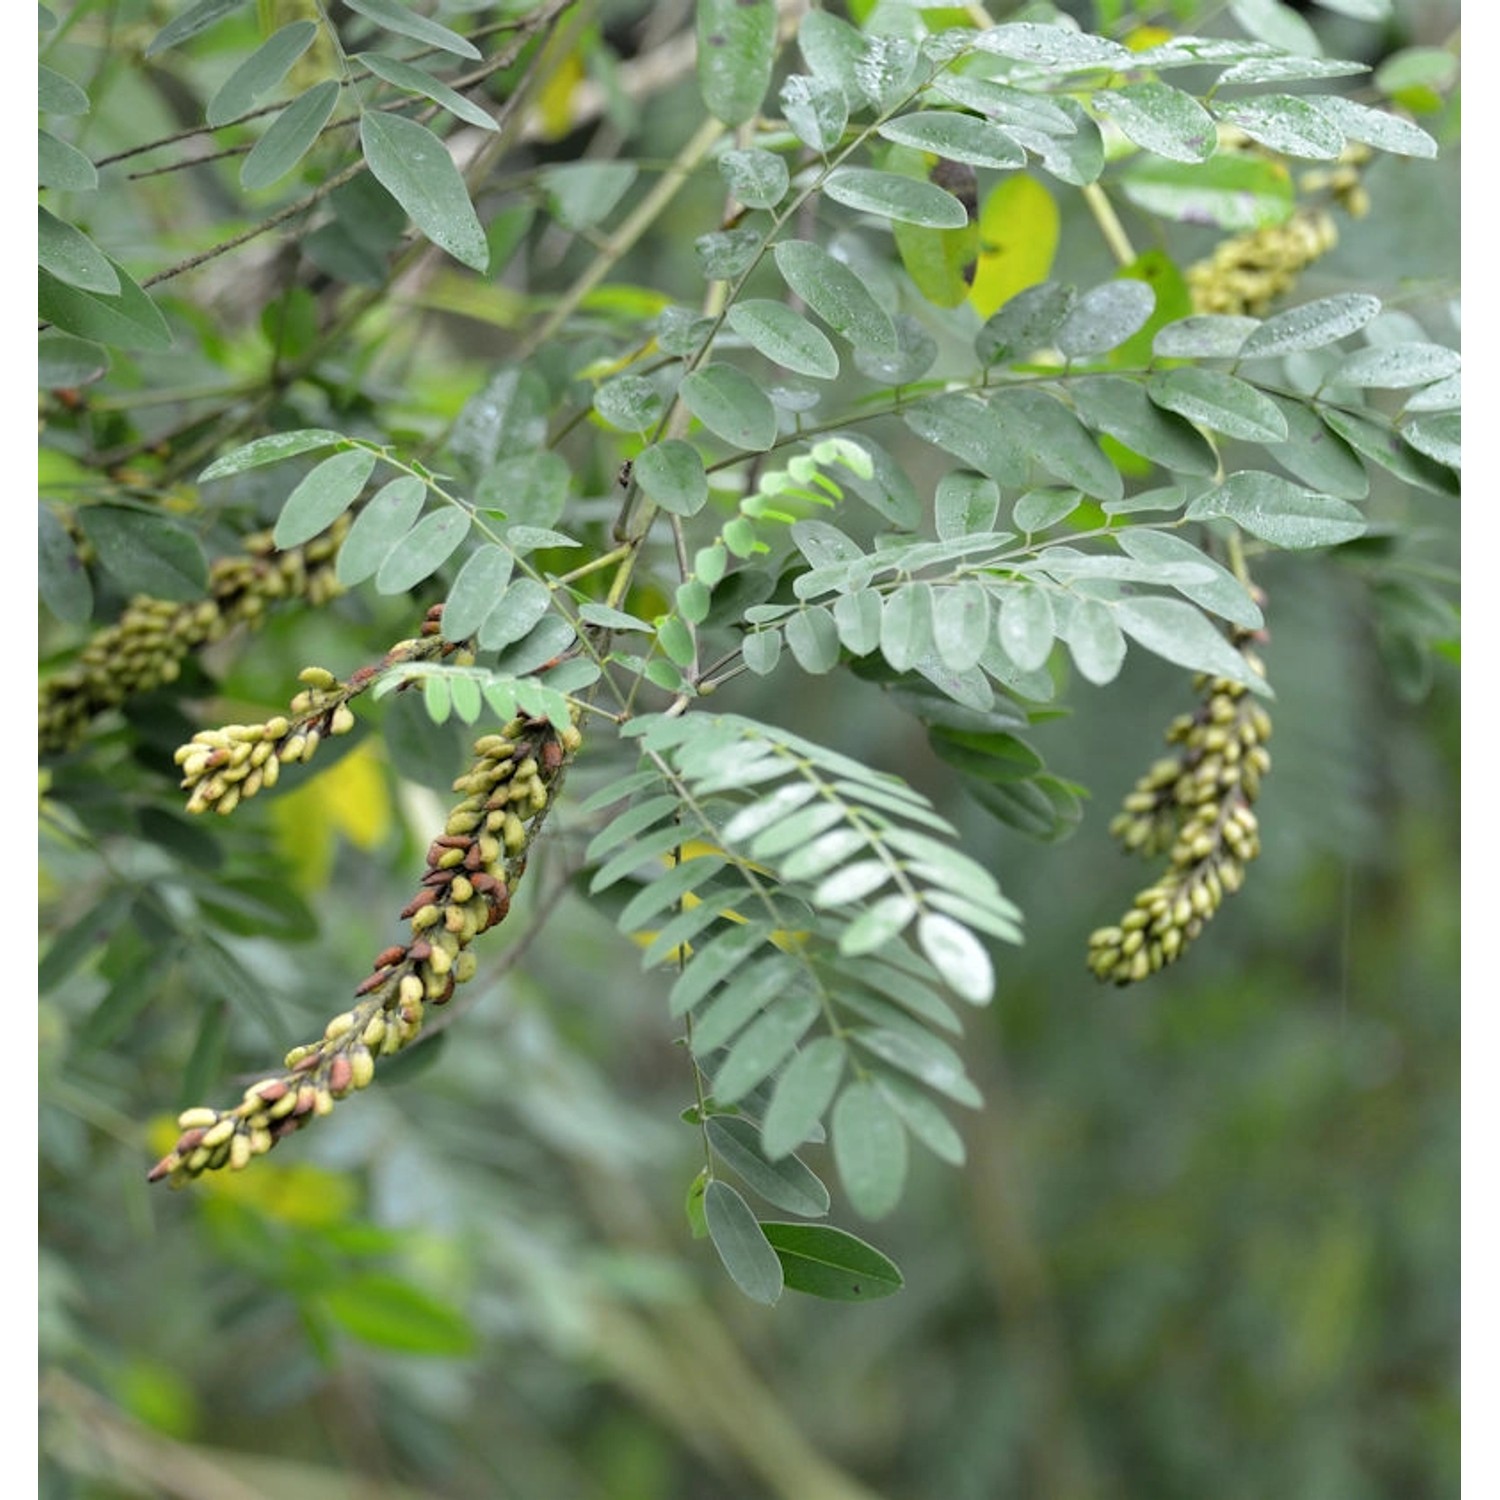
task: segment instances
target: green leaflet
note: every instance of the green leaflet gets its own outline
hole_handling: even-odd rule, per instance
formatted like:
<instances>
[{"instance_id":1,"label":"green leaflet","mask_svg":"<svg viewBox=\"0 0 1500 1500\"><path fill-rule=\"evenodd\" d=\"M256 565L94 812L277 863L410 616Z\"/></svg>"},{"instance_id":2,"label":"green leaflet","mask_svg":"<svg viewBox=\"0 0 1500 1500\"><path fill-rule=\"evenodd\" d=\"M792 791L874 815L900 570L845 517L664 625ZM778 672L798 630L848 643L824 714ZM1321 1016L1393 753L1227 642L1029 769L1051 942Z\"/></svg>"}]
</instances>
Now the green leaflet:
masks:
<instances>
[{"instance_id":1,"label":"green leaflet","mask_svg":"<svg viewBox=\"0 0 1500 1500\"><path fill-rule=\"evenodd\" d=\"M427 492L422 480L413 476L401 476L388 482L361 509L351 526L337 557L336 574L342 585L351 586L375 576L381 565L412 528L424 505Z\"/></svg>"},{"instance_id":2,"label":"green leaflet","mask_svg":"<svg viewBox=\"0 0 1500 1500\"><path fill-rule=\"evenodd\" d=\"M395 114L367 111L360 118L360 143L371 172L409 214L413 222L432 242L465 265L482 272L489 266L489 248L462 178L442 141L424 126Z\"/></svg>"},{"instance_id":3,"label":"green leaflet","mask_svg":"<svg viewBox=\"0 0 1500 1500\"><path fill-rule=\"evenodd\" d=\"M703 1210L710 1238L726 1270L743 1293L753 1301L772 1306L779 1298L784 1284L781 1262L769 1243L753 1213L734 1189L719 1179L708 1181L703 1194Z\"/></svg>"},{"instance_id":4,"label":"green leaflet","mask_svg":"<svg viewBox=\"0 0 1500 1500\"><path fill-rule=\"evenodd\" d=\"M453 507L446 507L421 520L393 549L381 564L376 574L376 589L383 594L404 593L431 575L455 551L469 531L471 519L468 513Z\"/></svg>"},{"instance_id":5,"label":"green leaflet","mask_svg":"<svg viewBox=\"0 0 1500 1500\"><path fill-rule=\"evenodd\" d=\"M738 367L720 362L711 362L683 377L679 387L679 396L683 403L711 432L738 448L760 451L771 447L777 436L777 419L775 409L761 388Z\"/></svg>"},{"instance_id":6,"label":"green leaflet","mask_svg":"<svg viewBox=\"0 0 1500 1500\"><path fill-rule=\"evenodd\" d=\"M856 1081L847 1086L839 1097L832 1116L832 1143L840 1178L852 1206L865 1218L876 1219L889 1214L899 1201L907 1170L907 1143L901 1120L873 1082Z\"/></svg>"},{"instance_id":7,"label":"green leaflet","mask_svg":"<svg viewBox=\"0 0 1500 1500\"><path fill-rule=\"evenodd\" d=\"M700 91L709 111L727 125L742 125L755 114L769 85L775 44L776 10L771 0L698 0L696 17L697 47L697 75Z\"/></svg>"},{"instance_id":8,"label":"green leaflet","mask_svg":"<svg viewBox=\"0 0 1500 1500\"><path fill-rule=\"evenodd\" d=\"M284 549L300 546L327 529L358 497L375 466L376 454L364 449L351 449L324 460L314 467L297 485L284 503L273 534L277 546Z\"/></svg>"},{"instance_id":9,"label":"green leaflet","mask_svg":"<svg viewBox=\"0 0 1500 1500\"><path fill-rule=\"evenodd\" d=\"M842 1301L868 1301L895 1294L905 1283L899 1268L880 1252L855 1236L832 1226L763 1222L760 1229L782 1263L785 1288L826 1299Z\"/></svg>"},{"instance_id":10,"label":"green leaflet","mask_svg":"<svg viewBox=\"0 0 1500 1500\"><path fill-rule=\"evenodd\" d=\"M477 61L483 56L472 43L446 27L415 12L397 0L345 0L349 7L373 21L383 29L455 55Z\"/></svg>"},{"instance_id":11,"label":"green leaflet","mask_svg":"<svg viewBox=\"0 0 1500 1500\"><path fill-rule=\"evenodd\" d=\"M423 69L380 53L362 52L355 59L377 77L397 88L430 99L464 122L484 130L492 131L498 128L490 113Z\"/></svg>"},{"instance_id":12,"label":"green leaflet","mask_svg":"<svg viewBox=\"0 0 1500 1500\"><path fill-rule=\"evenodd\" d=\"M120 290L113 295L68 284L40 266L38 272L38 316L79 338L122 349L161 351L172 345L172 334L162 314L142 288L113 260L106 256L102 258L116 279Z\"/></svg>"},{"instance_id":13,"label":"green leaflet","mask_svg":"<svg viewBox=\"0 0 1500 1500\"><path fill-rule=\"evenodd\" d=\"M78 512L78 520L86 537L94 545L101 563L125 592L172 600L189 600L201 597L208 580L207 562L196 536L177 523L151 511L105 504L85 507Z\"/></svg>"},{"instance_id":14,"label":"green leaflet","mask_svg":"<svg viewBox=\"0 0 1500 1500\"><path fill-rule=\"evenodd\" d=\"M969 224L969 212L956 197L934 183L895 173L863 168L839 167L824 181L823 190L828 197L846 206L888 219L934 229L961 229Z\"/></svg>"},{"instance_id":15,"label":"green leaflet","mask_svg":"<svg viewBox=\"0 0 1500 1500\"><path fill-rule=\"evenodd\" d=\"M1090 103L1131 141L1160 157L1183 162L1200 162L1211 156L1218 145L1215 121L1194 97L1165 83L1150 80L1093 93Z\"/></svg>"},{"instance_id":16,"label":"green leaflet","mask_svg":"<svg viewBox=\"0 0 1500 1500\"><path fill-rule=\"evenodd\" d=\"M282 27L275 32L234 71L209 101L205 113L206 122L212 126L223 125L250 111L261 97L279 85L296 62L314 41L318 28L313 21L297 21Z\"/></svg>"},{"instance_id":17,"label":"green leaflet","mask_svg":"<svg viewBox=\"0 0 1500 1500\"><path fill-rule=\"evenodd\" d=\"M778 243L772 251L779 271L789 286L823 321L857 348L864 347L879 353L895 353L898 344L891 320L852 270L819 245L807 241L789 240Z\"/></svg>"},{"instance_id":18,"label":"green leaflet","mask_svg":"<svg viewBox=\"0 0 1500 1500\"><path fill-rule=\"evenodd\" d=\"M240 173L240 185L248 192L270 186L291 171L314 144L331 115L339 95L339 83L329 79L315 84L283 109L244 160Z\"/></svg>"}]
</instances>

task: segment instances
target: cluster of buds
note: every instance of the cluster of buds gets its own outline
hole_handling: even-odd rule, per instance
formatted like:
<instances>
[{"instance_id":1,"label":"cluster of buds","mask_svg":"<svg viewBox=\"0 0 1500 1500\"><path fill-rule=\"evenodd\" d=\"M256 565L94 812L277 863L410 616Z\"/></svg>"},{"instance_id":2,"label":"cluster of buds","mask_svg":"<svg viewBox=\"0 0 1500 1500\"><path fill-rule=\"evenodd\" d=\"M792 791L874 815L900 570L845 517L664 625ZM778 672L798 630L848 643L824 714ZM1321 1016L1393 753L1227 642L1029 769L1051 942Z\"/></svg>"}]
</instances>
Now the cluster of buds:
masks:
<instances>
[{"instance_id":1,"label":"cluster of buds","mask_svg":"<svg viewBox=\"0 0 1500 1500\"><path fill-rule=\"evenodd\" d=\"M427 1007L444 1005L477 968L470 942L506 917L514 889L524 872L528 850L557 794L566 765L581 740L573 724L557 728L546 720L520 717L475 743L475 762L453 787L467 795L449 814L444 832L430 844L420 891L401 913L410 923L410 938L377 954L371 973L357 986L353 1005L329 1021L320 1040L291 1049L281 1072L253 1083L233 1109L196 1107L180 1114L178 1142L148 1175L178 1185L223 1166L236 1171L373 1079L378 1058L400 1052L420 1034Z\"/></svg>"},{"instance_id":2,"label":"cluster of buds","mask_svg":"<svg viewBox=\"0 0 1500 1500\"><path fill-rule=\"evenodd\" d=\"M59 753L78 745L92 719L132 697L171 683L180 675L182 662L194 650L222 639L235 626L259 627L271 605L293 599L320 606L342 591L335 574L336 555L350 524L343 516L328 532L299 548L278 552L268 531L246 538L245 553L218 559L210 567L207 597L197 601L179 602L139 596L129 602L118 622L96 633L69 667L45 679L40 685L39 740L42 753Z\"/></svg>"},{"instance_id":3,"label":"cluster of buds","mask_svg":"<svg viewBox=\"0 0 1500 1500\"><path fill-rule=\"evenodd\" d=\"M1372 156L1368 147L1353 143L1332 166L1303 173L1298 179L1298 193L1321 201L1300 206L1287 221L1223 240L1209 257L1188 267L1185 276L1197 313L1263 316L1278 298L1292 290L1304 269L1336 248L1339 232L1326 204L1330 202L1357 220L1369 212L1370 200L1362 179L1362 166Z\"/></svg>"},{"instance_id":4,"label":"cluster of buds","mask_svg":"<svg viewBox=\"0 0 1500 1500\"><path fill-rule=\"evenodd\" d=\"M1090 936L1088 965L1098 979L1123 985L1142 980L1179 958L1228 895L1240 890L1246 865L1260 853L1258 826L1252 807L1271 761L1265 745L1272 731L1268 713L1241 682L1204 676L1197 681L1204 700L1195 714L1178 716L1167 731L1168 742L1179 746L1177 755L1157 761L1131 791L1109 829L1126 850L1150 858L1168 849L1168 868L1159 879L1139 893L1118 925L1098 929ZM1244 652L1257 673L1260 664Z\"/></svg>"},{"instance_id":5,"label":"cluster of buds","mask_svg":"<svg viewBox=\"0 0 1500 1500\"><path fill-rule=\"evenodd\" d=\"M1196 312L1258 316L1266 313L1276 299L1293 288L1304 269L1337 246L1338 234L1332 215L1324 208L1299 209L1285 223L1267 226L1221 241L1210 257L1188 267L1185 276Z\"/></svg>"},{"instance_id":6,"label":"cluster of buds","mask_svg":"<svg viewBox=\"0 0 1500 1500\"><path fill-rule=\"evenodd\" d=\"M261 724L233 724L201 731L175 751L175 760L182 772L181 788L190 793L187 810L196 814L210 809L227 816L243 801L277 784L282 764L310 761L323 739L348 733L356 722L348 702L368 689L381 673L404 664L449 657L459 665L471 665L474 657L470 648L441 640L441 604L429 610L419 639L398 642L375 664L362 667L343 682L325 668L310 665L298 675L303 688L291 701L288 715L278 715Z\"/></svg>"}]
</instances>

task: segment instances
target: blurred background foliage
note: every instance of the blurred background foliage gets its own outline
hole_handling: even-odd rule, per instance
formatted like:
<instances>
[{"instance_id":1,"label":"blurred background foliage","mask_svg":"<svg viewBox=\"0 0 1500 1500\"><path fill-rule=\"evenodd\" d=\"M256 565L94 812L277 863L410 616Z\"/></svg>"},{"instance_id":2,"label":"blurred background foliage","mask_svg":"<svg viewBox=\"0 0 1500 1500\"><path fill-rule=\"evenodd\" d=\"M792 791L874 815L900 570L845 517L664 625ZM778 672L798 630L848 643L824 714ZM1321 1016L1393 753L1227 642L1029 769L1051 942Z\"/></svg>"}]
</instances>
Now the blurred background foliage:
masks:
<instances>
[{"instance_id":1,"label":"blurred background foliage","mask_svg":"<svg viewBox=\"0 0 1500 1500\"><path fill-rule=\"evenodd\" d=\"M463 749L399 696L301 785L241 810L227 839L177 815L168 759L198 699L266 712L308 661L354 663L410 628L410 602L352 595L226 646L51 773L42 817L41 1309L42 1493L96 1497L513 1497L517 1500L991 1500L1422 1499L1457 1493L1458 684L1446 647L1420 654L1394 624L1375 545L1266 566L1276 762L1259 804L1265 851L1240 894L1184 963L1129 991L1099 988L1082 963L1087 933L1125 908L1140 878L1105 832L1109 817L1191 697L1185 676L1137 654L1107 690L1065 692L1068 715L1036 732L1049 763L1093 794L1074 838L1038 847L965 801L915 725L850 678L777 677L774 715L803 734L903 773L940 805L1026 913L1026 946L1003 953L997 1002L969 1021L962 1051L987 1105L961 1121L970 1162L955 1172L924 1156L881 1242L906 1271L901 1295L863 1307L788 1297L773 1311L744 1302L688 1231L681 1204L700 1149L678 1117L692 1090L656 976L642 975L606 911L571 881L585 839L565 804L533 869L521 918L495 933L468 999L354 1106L244 1175L216 1175L179 1195L147 1190L144 1167L173 1140L172 1112L316 1028L390 932ZM568 282L580 249L553 227L488 284L438 272L333 348L261 420L436 435L514 344L525 309ZM132 355L93 398L91 442L116 483L161 488L188 511L199 411L145 394L212 387L224 408L253 398L277 315L296 321L302 299L272 297L298 256L349 252L271 238L164 289L170 318L196 335L168 355ZM1372 287L1442 329L1457 272L1456 91L1423 121L1446 146L1437 164L1381 159L1366 174L1373 209L1302 281L1301 297ZM678 31L688 8L619 0L582 36L543 104L533 162L627 153L666 158L700 118L690 78L632 99L619 73ZM256 33L253 13L144 71L120 65L121 40L162 23L169 6L80 4L65 56L97 100L84 148L95 158L182 127ZM99 195L91 231L146 272L251 222L208 167ZM723 193L713 173L690 185L620 267L597 307L699 280L690 247ZM1323 10L1309 15L1332 56L1447 43L1457 7L1411 3L1380 29ZM1392 488L1380 499L1437 564L1456 563L1457 506ZM1104 266L1093 225L1065 201L1057 275L1088 281ZM570 786L582 794L620 774L624 762L583 752ZM567 134L569 88L598 87L609 111ZM44 460L44 485L90 484L64 440ZM742 678L728 708L771 713L766 687ZM186 921L180 889L200 881L213 930ZM1174 4L1164 22L1210 28L1218 7ZM43 647L65 652L80 634L43 615ZM1213 244L1207 231L1170 248L1182 264ZM592 492L609 493L604 443Z\"/></svg>"}]
</instances>

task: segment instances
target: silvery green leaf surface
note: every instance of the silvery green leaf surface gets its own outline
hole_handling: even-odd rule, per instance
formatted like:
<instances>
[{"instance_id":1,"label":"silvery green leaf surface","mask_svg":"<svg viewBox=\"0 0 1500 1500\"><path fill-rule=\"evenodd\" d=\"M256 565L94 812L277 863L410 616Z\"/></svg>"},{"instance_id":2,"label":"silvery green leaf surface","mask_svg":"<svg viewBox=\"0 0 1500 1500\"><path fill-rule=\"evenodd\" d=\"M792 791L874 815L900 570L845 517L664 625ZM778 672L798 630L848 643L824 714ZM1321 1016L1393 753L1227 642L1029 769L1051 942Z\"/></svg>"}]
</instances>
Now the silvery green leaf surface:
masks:
<instances>
[{"instance_id":1,"label":"silvery green leaf surface","mask_svg":"<svg viewBox=\"0 0 1500 1500\"><path fill-rule=\"evenodd\" d=\"M776 39L776 8L772 0L699 0L696 7L697 75L700 92L710 112L729 126L745 124L757 112L770 82Z\"/></svg>"}]
</instances>

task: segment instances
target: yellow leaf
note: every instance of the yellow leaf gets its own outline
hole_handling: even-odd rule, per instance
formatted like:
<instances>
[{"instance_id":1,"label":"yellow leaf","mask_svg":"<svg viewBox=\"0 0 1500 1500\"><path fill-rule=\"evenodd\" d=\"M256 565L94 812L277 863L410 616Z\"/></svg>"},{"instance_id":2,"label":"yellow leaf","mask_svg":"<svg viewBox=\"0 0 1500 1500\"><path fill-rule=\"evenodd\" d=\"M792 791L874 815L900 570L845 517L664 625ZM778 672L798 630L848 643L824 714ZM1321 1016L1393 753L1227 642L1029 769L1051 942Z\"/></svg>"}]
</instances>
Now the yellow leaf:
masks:
<instances>
[{"instance_id":1,"label":"yellow leaf","mask_svg":"<svg viewBox=\"0 0 1500 1500\"><path fill-rule=\"evenodd\" d=\"M565 57L547 81L537 98L537 111L545 139L557 140L568 134L572 126L572 100L575 89L584 76L585 70L583 59L579 52L575 51Z\"/></svg>"},{"instance_id":2,"label":"yellow leaf","mask_svg":"<svg viewBox=\"0 0 1500 1500\"><path fill-rule=\"evenodd\" d=\"M1134 29L1123 38L1123 45L1132 52L1144 52L1173 40L1173 33L1163 28L1155 26L1141 26Z\"/></svg>"},{"instance_id":3,"label":"yellow leaf","mask_svg":"<svg viewBox=\"0 0 1500 1500\"><path fill-rule=\"evenodd\" d=\"M344 1222L358 1207L358 1189L352 1177L306 1162L279 1163L262 1158L254 1160L247 1169L238 1172L225 1170L204 1173L194 1181L193 1190L209 1199L237 1202L293 1227L327 1227ZM172 1149L180 1133L174 1116L162 1114L152 1118L146 1133L151 1151L162 1156Z\"/></svg>"},{"instance_id":4,"label":"yellow leaf","mask_svg":"<svg viewBox=\"0 0 1500 1500\"><path fill-rule=\"evenodd\" d=\"M1059 241L1060 215L1054 198L1043 185L1028 175L1016 172L1001 179L985 199L980 216L978 262L968 300L982 318L987 319L1018 292L1048 279Z\"/></svg>"},{"instance_id":5,"label":"yellow leaf","mask_svg":"<svg viewBox=\"0 0 1500 1500\"><path fill-rule=\"evenodd\" d=\"M712 855L724 855L724 850L718 846L702 840L688 840L681 847L681 862ZM769 941L784 951L791 951L806 941L806 931L794 932L778 929L769 934ZM693 954L692 946L688 944L675 949L662 961L668 963L683 963ZM648 948L657 936L657 931L653 930L633 933L633 941L643 949ZM724 919L741 925L749 920L737 910L725 907L718 914ZM681 909L690 910L702 904L700 897L688 891L681 899ZM767 875L771 873L766 867L747 861L745 867L758 873ZM667 854L660 857L665 865L672 868L679 862Z\"/></svg>"},{"instance_id":6,"label":"yellow leaf","mask_svg":"<svg viewBox=\"0 0 1500 1500\"><path fill-rule=\"evenodd\" d=\"M385 839L391 824L391 805L377 739L368 739L309 782L277 798L272 805L278 842L296 867L298 884L305 890L318 890L325 884L332 865L336 837L341 834L361 850L370 851Z\"/></svg>"}]
</instances>

